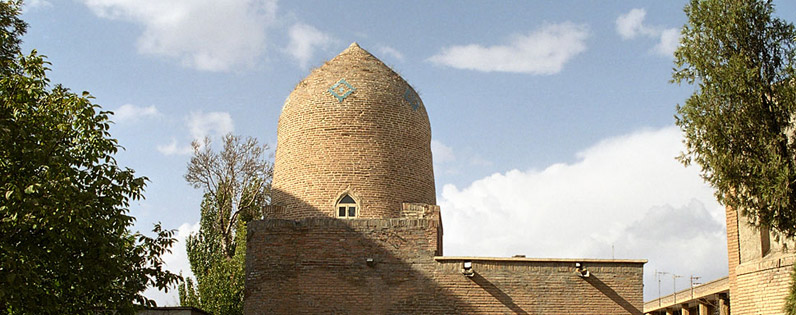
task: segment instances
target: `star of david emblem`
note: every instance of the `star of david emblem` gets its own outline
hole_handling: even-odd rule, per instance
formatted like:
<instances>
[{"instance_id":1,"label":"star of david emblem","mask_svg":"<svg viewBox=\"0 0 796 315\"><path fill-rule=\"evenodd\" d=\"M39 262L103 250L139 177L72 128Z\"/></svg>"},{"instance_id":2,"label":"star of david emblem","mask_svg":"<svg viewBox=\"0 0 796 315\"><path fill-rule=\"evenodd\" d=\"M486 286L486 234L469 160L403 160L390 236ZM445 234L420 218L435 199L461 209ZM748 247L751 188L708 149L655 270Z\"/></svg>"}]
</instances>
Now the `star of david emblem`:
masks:
<instances>
[{"instance_id":1,"label":"star of david emblem","mask_svg":"<svg viewBox=\"0 0 796 315\"><path fill-rule=\"evenodd\" d=\"M341 79L329 88L328 91L341 102L348 96L356 90L352 85L348 83L345 79Z\"/></svg>"},{"instance_id":2,"label":"star of david emblem","mask_svg":"<svg viewBox=\"0 0 796 315\"><path fill-rule=\"evenodd\" d=\"M413 93L409 87L407 87L403 96L405 100L409 103L414 111L416 111L419 107L419 101L416 95Z\"/></svg>"}]
</instances>

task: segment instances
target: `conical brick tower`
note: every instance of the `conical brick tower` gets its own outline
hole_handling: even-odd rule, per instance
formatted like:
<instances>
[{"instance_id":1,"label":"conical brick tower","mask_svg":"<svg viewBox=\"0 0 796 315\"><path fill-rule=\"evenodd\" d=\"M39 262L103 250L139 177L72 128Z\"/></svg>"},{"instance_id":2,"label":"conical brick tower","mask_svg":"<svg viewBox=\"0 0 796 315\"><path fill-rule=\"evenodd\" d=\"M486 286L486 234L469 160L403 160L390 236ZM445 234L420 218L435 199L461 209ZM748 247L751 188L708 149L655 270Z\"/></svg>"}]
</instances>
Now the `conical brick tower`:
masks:
<instances>
[{"instance_id":1,"label":"conical brick tower","mask_svg":"<svg viewBox=\"0 0 796 315\"><path fill-rule=\"evenodd\" d=\"M296 219L324 216L347 218L399 218L403 203L436 204L430 144L431 134L429 120L423 103L413 88L400 76L373 55L353 43L343 52L314 71L297 85L286 101L279 120L273 182L272 204L285 207L275 218Z\"/></svg>"}]
</instances>

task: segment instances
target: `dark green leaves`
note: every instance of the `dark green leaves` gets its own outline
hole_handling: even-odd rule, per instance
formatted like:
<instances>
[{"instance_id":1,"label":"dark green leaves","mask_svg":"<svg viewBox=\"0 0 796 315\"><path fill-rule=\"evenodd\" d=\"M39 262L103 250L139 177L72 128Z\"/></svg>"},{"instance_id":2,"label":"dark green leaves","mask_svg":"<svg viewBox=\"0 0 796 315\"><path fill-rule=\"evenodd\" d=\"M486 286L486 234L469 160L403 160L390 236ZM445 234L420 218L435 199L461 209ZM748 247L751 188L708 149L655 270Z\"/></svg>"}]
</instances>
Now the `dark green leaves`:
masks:
<instances>
[{"instance_id":1,"label":"dark green leaves","mask_svg":"<svg viewBox=\"0 0 796 315\"><path fill-rule=\"evenodd\" d=\"M173 232L155 227L156 238L151 238L128 231L135 219L127 214L130 201L141 199L146 179L135 176L133 170L118 166L112 155L118 151L117 141L110 137L108 115L92 102L89 93L78 95L59 85L51 86L46 76L48 61L34 51L25 57L18 52L19 37L24 31L24 23L18 19L20 2L0 1L0 98L0 312L11 314L93 314L100 310L113 310L125 314L133 313L140 305L154 304L140 294L150 285L163 289L179 280L177 276L164 270L161 258L174 241Z\"/></svg>"},{"instance_id":2,"label":"dark green leaves","mask_svg":"<svg viewBox=\"0 0 796 315\"><path fill-rule=\"evenodd\" d=\"M686 150L679 159L686 165L695 162L701 166L703 178L716 188L719 201L744 213L752 224L770 226L786 236L796 236L796 144L793 120L795 110L794 59L796 40L796 31L793 25L774 16L774 8L770 1L740 1L692 0L685 10L689 20L682 30L681 46L675 53L675 69L672 82L695 84L696 90L677 111L676 122L684 133Z\"/></svg>"}]
</instances>

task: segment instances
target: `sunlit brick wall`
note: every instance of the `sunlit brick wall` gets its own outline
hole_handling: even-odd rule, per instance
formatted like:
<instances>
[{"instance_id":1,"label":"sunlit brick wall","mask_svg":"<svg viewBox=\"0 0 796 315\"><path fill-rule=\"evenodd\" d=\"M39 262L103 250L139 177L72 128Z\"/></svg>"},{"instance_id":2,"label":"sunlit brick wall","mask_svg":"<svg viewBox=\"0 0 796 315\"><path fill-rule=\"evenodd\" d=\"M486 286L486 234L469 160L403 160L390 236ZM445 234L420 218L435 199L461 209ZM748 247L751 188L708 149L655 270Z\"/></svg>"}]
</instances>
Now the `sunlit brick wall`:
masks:
<instances>
[{"instance_id":1,"label":"sunlit brick wall","mask_svg":"<svg viewBox=\"0 0 796 315\"><path fill-rule=\"evenodd\" d=\"M313 72L297 85L286 101L279 120L272 195L273 204L284 205L286 210L281 218L295 219L322 216L335 216L335 204L344 193L350 194L360 204L359 218L378 218L399 217L402 203L406 202L436 204L436 199L430 146L431 130L425 107L413 88L396 73L368 52L354 45Z\"/></svg>"}]
</instances>

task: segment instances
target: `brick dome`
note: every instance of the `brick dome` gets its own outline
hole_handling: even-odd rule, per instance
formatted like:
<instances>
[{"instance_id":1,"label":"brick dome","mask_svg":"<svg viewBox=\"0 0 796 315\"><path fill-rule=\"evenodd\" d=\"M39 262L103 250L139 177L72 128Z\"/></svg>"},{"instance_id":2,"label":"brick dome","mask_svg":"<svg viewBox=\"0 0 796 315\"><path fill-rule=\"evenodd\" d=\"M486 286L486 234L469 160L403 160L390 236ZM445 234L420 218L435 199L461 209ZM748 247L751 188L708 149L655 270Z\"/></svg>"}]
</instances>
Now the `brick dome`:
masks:
<instances>
[{"instance_id":1,"label":"brick dome","mask_svg":"<svg viewBox=\"0 0 796 315\"><path fill-rule=\"evenodd\" d=\"M412 87L396 73L373 55L353 43L340 54L317 69L299 83L286 100L278 123L278 137L272 186L272 204L286 207L277 217L288 219L323 216L340 217L337 206L344 198L349 202L353 199L357 207L355 218L382 218L399 217L403 202L435 204L435 190L430 146L431 134L427 113L422 101Z\"/></svg>"}]
</instances>

